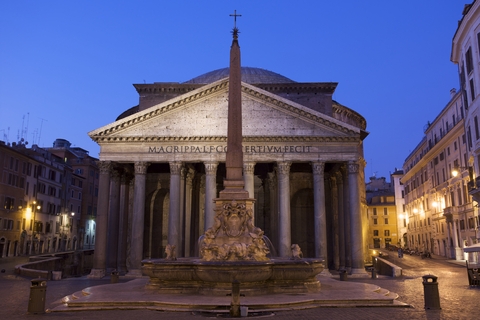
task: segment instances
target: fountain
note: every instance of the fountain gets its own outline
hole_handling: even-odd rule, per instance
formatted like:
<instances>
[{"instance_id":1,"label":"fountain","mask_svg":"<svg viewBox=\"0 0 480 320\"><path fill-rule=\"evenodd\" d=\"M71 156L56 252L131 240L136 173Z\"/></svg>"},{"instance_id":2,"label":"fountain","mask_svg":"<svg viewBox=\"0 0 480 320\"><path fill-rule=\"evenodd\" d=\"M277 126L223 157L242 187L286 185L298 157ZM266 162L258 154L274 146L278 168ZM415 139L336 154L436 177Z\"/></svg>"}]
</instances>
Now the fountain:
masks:
<instances>
[{"instance_id":1,"label":"fountain","mask_svg":"<svg viewBox=\"0 0 480 320\"><path fill-rule=\"evenodd\" d=\"M241 76L240 53L238 42L238 30L235 25L233 32L233 40L230 53L229 95L228 104L228 122L225 189L220 192L219 198L215 199L215 215L213 224L200 239L200 258L176 258L175 249L172 245L167 246L167 259L147 259L142 261L142 273L150 278L147 287L162 293L192 293L222 295L232 292L232 283L237 283L243 295L251 295L281 293L305 293L318 292L321 284L316 277L324 268L322 259L302 258L301 250L298 245L292 245L292 257L267 257L270 251L265 243L264 232L253 224L253 206L255 199L250 198L248 191L244 190L243 169L241 91ZM234 13L235 20L238 15Z\"/></svg>"}]
</instances>

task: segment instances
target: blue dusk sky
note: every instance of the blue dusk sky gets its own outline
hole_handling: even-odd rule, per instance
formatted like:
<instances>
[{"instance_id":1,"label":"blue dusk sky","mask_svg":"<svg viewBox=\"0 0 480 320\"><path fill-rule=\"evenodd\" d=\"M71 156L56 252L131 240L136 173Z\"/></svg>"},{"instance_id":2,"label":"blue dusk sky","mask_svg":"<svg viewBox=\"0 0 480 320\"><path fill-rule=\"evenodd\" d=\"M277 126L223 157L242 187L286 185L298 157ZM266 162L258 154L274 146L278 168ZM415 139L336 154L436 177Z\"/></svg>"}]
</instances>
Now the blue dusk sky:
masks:
<instances>
[{"instance_id":1,"label":"blue dusk sky","mask_svg":"<svg viewBox=\"0 0 480 320\"><path fill-rule=\"evenodd\" d=\"M138 104L138 95L132 83L183 82L207 72L228 66L233 18L229 16L235 10L243 16L237 18L243 66L263 68L278 73L298 82L339 82L333 99L361 114L366 119L369 135L364 141L366 179L374 175L387 178L397 168L401 168L406 158L421 140L425 124L434 119L450 100L450 90L459 88L457 66L450 61L452 40L467 0L414 0L394 1L376 0L360 1L356 0L242 1L225 0L155 1L151 0L125 1L16 0L0 2L0 140L15 142L23 138L31 144L50 147L56 138L62 138L98 157L100 147L89 138L88 132L110 123L123 111Z\"/></svg>"}]
</instances>

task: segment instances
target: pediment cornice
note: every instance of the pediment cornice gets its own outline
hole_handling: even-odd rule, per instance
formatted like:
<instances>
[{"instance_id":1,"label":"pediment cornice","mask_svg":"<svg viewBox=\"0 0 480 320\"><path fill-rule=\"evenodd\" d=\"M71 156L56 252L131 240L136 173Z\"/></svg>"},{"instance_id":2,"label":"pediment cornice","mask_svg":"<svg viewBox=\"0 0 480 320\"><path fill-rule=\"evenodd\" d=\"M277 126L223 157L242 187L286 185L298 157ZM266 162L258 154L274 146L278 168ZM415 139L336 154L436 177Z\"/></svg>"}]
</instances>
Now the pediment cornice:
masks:
<instances>
[{"instance_id":1,"label":"pediment cornice","mask_svg":"<svg viewBox=\"0 0 480 320\"><path fill-rule=\"evenodd\" d=\"M358 132L358 129L332 118L286 99L280 97L251 85L242 83L242 91L258 100L275 106L279 109L285 111L298 117L313 122L327 126L341 132L348 134L354 134Z\"/></svg>"},{"instance_id":2,"label":"pediment cornice","mask_svg":"<svg viewBox=\"0 0 480 320\"><path fill-rule=\"evenodd\" d=\"M89 132L89 136L96 142L106 142L112 139L118 141L129 141L120 139L131 139L130 141L140 141L138 139L162 139L162 137L122 137L121 131L123 131L130 127L138 125L153 118L162 116L164 114L173 112L188 105L207 98L220 92L228 90L228 78L223 79L184 94L173 99L141 111L100 128ZM255 86L242 82L242 92L256 100L269 105L276 109L294 116L309 122L329 127L339 132L349 135L357 136L359 132L358 128L340 121L336 119L315 111L289 100L283 98ZM166 137L166 139L171 139L171 137Z\"/></svg>"},{"instance_id":3,"label":"pediment cornice","mask_svg":"<svg viewBox=\"0 0 480 320\"><path fill-rule=\"evenodd\" d=\"M117 143L140 142L190 142L205 143L214 142L227 143L227 136L208 136L200 137L202 136L183 137L147 136L137 137L107 136L95 137L94 140L99 143ZM322 142L358 142L360 137L344 136L333 136L329 137L311 136L244 136L242 141L247 143L254 142Z\"/></svg>"}]
</instances>

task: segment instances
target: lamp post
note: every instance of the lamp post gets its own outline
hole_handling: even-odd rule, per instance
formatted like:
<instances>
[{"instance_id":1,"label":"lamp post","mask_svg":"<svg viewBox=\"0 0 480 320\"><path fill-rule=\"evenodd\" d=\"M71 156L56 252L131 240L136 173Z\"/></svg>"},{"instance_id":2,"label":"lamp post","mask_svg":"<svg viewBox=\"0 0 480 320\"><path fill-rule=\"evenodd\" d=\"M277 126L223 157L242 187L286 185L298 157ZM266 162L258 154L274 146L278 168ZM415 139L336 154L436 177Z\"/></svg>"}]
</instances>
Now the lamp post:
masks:
<instances>
[{"instance_id":1,"label":"lamp post","mask_svg":"<svg viewBox=\"0 0 480 320\"><path fill-rule=\"evenodd\" d=\"M69 231L70 228L73 228L73 218L75 214L74 212L66 212L61 216L62 222L62 231L63 231L61 235L62 247L62 251L66 251L67 249L67 245L68 232L71 236L71 230ZM69 223L69 218L71 217L72 219L72 224Z\"/></svg>"},{"instance_id":2,"label":"lamp post","mask_svg":"<svg viewBox=\"0 0 480 320\"><path fill-rule=\"evenodd\" d=\"M38 253L37 252L36 239L36 234L37 228L35 220L36 220L36 212L41 209L41 206L36 204L38 203L34 199L33 204L33 212L32 231L32 245L34 254Z\"/></svg>"}]
</instances>

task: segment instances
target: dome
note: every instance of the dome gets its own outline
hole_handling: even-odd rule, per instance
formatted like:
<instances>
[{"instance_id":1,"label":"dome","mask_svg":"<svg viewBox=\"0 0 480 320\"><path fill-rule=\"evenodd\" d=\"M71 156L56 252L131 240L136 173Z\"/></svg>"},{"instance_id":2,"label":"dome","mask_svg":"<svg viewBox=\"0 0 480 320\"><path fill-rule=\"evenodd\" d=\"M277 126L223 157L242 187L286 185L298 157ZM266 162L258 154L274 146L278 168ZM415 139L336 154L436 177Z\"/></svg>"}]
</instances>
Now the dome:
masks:
<instances>
[{"instance_id":1,"label":"dome","mask_svg":"<svg viewBox=\"0 0 480 320\"><path fill-rule=\"evenodd\" d=\"M277 73L263 69L259 68L249 67L241 67L242 75L242 81L251 84L284 83L294 83L296 82ZM208 84L227 77L229 76L229 68L219 69L203 74L192 79L188 81L184 82L184 84Z\"/></svg>"}]
</instances>

